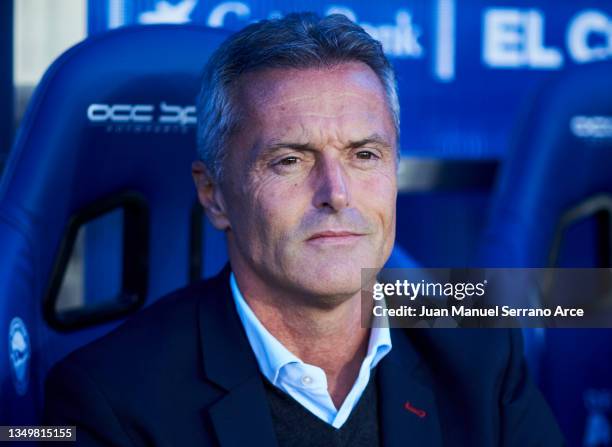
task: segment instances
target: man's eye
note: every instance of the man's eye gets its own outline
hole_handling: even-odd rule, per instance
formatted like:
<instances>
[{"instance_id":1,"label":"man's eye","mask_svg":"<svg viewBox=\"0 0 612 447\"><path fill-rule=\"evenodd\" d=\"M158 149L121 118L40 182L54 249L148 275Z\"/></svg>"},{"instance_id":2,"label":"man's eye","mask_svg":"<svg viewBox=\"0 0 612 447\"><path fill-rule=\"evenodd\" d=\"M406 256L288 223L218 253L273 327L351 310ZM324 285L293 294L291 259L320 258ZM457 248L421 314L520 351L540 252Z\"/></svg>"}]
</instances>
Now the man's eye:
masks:
<instances>
[{"instance_id":1,"label":"man's eye","mask_svg":"<svg viewBox=\"0 0 612 447\"><path fill-rule=\"evenodd\" d=\"M377 155L370 151L358 151L356 155L358 159L365 160L370 160L378 158Z\"/></svg>"},{"instance_id":2,"label":"man's eye","mask_svg":"<svg viewBox=\"0 0 612 447\"><path fill-rule=\"evenodd\" d=\"M276 164L283 166L289 166L297 164L299 161L298 157L285 157L277 162Z\"/></svg>"}]
</instances>

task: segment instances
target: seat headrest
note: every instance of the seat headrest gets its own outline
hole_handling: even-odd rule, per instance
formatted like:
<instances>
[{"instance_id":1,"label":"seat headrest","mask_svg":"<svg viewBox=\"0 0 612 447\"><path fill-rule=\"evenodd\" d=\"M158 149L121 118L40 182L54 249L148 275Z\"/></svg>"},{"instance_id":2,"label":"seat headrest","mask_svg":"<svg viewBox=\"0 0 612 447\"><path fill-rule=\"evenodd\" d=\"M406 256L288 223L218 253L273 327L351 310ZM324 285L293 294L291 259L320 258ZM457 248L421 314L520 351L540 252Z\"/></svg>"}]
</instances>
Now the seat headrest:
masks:
<instances>
[{"instance_id":1,"label":"seat headrest","mask_svg":"<svg viewBox=\"0 0 612 447\"><path fill-rule=\"evenodd\" d=\"M41 248L42 264L47 268L61 238L67 219L84 206L126 190L136 191L144 197L154 213L163 214L164 207L181 208L177 200L184 200L184 207L191 207L195 199L190 173L190 163L195 157L195 102L203 66L212 52L229 33L223 30L187 25L153 25L144 27L123 28L90 38L64 53L48 70L34 93L11 152L0 186L0 211L20 222L35 244L45 241Z\"/></svg>"},{"instance_id":2,"label":"seat headrest","mask_svg":"<svg viewBox=\"0 0 612 447\"><path fill-rule=\"evenodd\" d=\"M514 140L501 171L491 211L491 221L485 243L499 253L498 262L506 266L545 267L556 226L562 214L582 201L597 194L612 192L612 62L602 62L576 68L558 75L545 85L534 98L527 113L521 117ZM503 246L506 241L508 247L505 253L495 247Z\"/></svg>"}]
</instances>

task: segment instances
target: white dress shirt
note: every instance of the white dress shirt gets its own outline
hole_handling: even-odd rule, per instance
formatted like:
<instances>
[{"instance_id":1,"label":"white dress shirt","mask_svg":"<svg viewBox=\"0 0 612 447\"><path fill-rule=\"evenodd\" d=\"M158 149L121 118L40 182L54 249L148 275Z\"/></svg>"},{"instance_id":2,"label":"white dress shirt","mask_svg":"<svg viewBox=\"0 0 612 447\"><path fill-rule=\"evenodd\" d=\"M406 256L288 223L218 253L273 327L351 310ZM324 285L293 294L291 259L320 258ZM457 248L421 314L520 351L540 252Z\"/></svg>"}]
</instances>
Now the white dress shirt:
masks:
<instances>
[{"instance_id":1,"label":"white dress shirt","mask_svg":"<svg viewBox=\"0 0 612 447\"><path fill-rule=\"evenodd\" d=\"M328 390L326 376L324 370L316 366L305 363L290 351L264 327L243 297L239 289L233 273L230 277L230 284L237 311L262 373L272 384L288 394L316 416L338 429L345 423L369 382L371 371L392 348L389 327L372 328L366 355L360 368L358 376L352 388L339 409L335 407Z\"/></svg>"}]
</instances>

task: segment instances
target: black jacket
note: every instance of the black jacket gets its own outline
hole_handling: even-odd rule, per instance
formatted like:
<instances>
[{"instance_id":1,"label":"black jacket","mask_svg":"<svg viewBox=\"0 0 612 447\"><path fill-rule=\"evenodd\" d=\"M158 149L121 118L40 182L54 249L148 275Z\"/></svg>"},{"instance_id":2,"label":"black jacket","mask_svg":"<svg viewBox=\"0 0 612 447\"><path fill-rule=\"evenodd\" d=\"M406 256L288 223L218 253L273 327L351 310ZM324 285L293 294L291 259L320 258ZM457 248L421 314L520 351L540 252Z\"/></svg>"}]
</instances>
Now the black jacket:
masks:
<instances>
[{"instance_id":1,"label":"black jacket","mask_svg":"<svg viewBox=\"0 0 612 447\"><path fill-rule=\"evenodd\" d=\"M159 300L110 334L71 354L52 369L46 382L45 424L77 426L77 445L90 446L247 446L276 446L276 440L267 400L258 366L235 309L229 285L229 267L218 276L187 287ZM526 446L557 446L563 444L557 425L541 395L526 373L520 331L472 329L392 329L392 351L378 365L379 418L383 446L444 446L489 447L499 445Z\"/></svg>"}]
</instances>

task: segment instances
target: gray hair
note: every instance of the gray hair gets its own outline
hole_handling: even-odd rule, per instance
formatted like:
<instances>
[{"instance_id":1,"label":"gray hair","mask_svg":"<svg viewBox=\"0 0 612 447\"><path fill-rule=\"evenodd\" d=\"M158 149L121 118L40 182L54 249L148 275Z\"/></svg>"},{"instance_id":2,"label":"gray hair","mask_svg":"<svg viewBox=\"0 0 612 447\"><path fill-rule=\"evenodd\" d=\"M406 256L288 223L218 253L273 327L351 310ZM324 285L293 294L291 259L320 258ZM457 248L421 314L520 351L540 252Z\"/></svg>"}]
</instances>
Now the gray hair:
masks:
<instances>
[{"instance_id":1,"label":"gray hair","mask_svg":"<svg viewBox=\"0 0 612 447\"><path fill-rule=\"evenodd\" d=\"M242 74L268 68L307 68L331 66L344 62L363 62L373 70L383 85L397 136L399 141L399 119L400 115L396 81L392 67L384 54L381 44L373 38L362 28L343 15L335 14L322 18L313 13L293 13L279 19L265 20L249 25L229 38L213 53L204 70L202 84L197 103L197 144L198 156L206 165L215 179L220 181L222 174L222 167L228 139L238 127L240 119L236 105L232 102L232 90Z\"/></svg>"}]
</instances>

